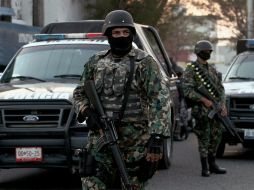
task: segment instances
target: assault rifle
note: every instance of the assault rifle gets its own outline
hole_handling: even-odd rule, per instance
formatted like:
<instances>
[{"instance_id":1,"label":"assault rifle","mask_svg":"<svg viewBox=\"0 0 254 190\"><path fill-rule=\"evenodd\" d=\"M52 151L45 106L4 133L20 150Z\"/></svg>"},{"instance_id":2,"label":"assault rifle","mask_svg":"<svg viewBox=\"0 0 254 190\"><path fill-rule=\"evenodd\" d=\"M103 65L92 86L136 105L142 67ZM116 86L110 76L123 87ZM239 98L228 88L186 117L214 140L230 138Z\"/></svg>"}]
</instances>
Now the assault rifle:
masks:
<instances>
[{"instance_id":1,"label":"assault rifle","mask_svg":"<svg viewBox=\"0 0 254 190\"><path fill-rule=\"evenodd\" d=\"M105 144L109 146L112 152L113 158L116 164L121 177L125 187L128 190L132 190L131 184L129 180L129 178L123 158L119 148L117 144L118 136L114 125L114 121L110 120L106 115L101 104L100 100L96 91L95 86L93 81L90 80L85 82L84 86L85 92L90 102L94 108L100 115L101 122L102 124L101 128L104 134L103 139L105 140L104 143Z\"/></svg>"},{"instance_id":2,"label":"assault rifle","mask_svg":"<svg viewBox=\"0 0 254 190\"><path fill-rule=\"evenodd\" d=\"M243 142L242 138L241 138L236 130L234 123L228 118L230 117L225 116L221 116L220 112L221 110L221 105L214 99L203 85L201 85L200 87L199 85L198 92L200 93L213 102L212 109L209 113L208 116L211 120L212 119L216 116L218 120L222 123L225 128L232 136L237 138L242 144Z\"/></svg>"}]
</instances>

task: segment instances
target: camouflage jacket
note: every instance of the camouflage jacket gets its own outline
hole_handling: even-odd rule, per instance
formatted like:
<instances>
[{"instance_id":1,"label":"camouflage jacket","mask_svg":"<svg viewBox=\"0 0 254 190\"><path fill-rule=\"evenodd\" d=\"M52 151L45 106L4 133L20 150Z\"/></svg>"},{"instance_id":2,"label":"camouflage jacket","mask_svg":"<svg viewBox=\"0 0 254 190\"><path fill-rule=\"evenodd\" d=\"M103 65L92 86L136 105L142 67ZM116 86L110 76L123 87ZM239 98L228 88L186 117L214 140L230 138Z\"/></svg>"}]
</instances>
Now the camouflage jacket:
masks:
<instances>
[{"instance_id":1,"label":"camouflage jacket","mask_svg":"<svg viewBox=\"0 0 254 190\"><path fill-rule=\"evenodd\" d=\"M110 105L103 104L104 109L108 109L116 107L120 107L121 103L118 103L118 100L122 101L123 97L123 90L127 81L130 68L130 57L134 57L135 62L135 66L133 78L131 85L129 98L137 96L136 100L140 101L135 105L131 102L127 101L126 111L127 113L123 119L124 123L133 122L145 121L148 123L146 131L150 134L161 134L168 137L170 134L169 129L171 125L170 117L171 116L169 100L170 96L169 89L166 85L157 64L153 58L142 50L133 48L126 56L117 59L113 57L110 51L104 51L96 54L85 64L80 86L79 84L73 93L75 110L79 117L79 112L81 108L90 106L84 91L83 86L84 81L89 80L94 80L97 92L102 102L114 102L114 104ZM139 115L135 116L136 110Z\"/></svg>"},{"instance_id":2,"label":"camouflage jacket","mask_svg":"<svg viewBox=\"0 0 254 190\"><path fill-rule=\"evenodd\" d=\"M192 101L192 106L195 112L196 106L200 107L200 108L197 112L199 113L201 108L202 110L201 112L206 112L204 113L208 112L208 110L202 103L198 102L203 96L203 95L198 92L197 89L199 86L204 85L206 86L207 79L211 81L215 87L218 94L216 98L215 99L222 104L225 104L225 94L221 79L219 75L219 74L214 67L208 64L204 64L198 63L197 61L193 63L188 63L183 76L183 86L184 96ZM195 70L195 64L199 64L198 65L202 72L198 71ZM207 86L206 89L208 88Z\"/></svg>"}]
</instances>

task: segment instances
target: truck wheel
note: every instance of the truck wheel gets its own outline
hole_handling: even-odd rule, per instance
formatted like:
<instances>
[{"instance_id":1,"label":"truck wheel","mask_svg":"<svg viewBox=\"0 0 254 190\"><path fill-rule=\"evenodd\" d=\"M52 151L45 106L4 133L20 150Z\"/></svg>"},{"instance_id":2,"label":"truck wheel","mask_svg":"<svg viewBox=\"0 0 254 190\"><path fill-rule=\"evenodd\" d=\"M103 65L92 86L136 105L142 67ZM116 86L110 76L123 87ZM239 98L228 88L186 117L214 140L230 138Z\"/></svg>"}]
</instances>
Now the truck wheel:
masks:
<instances>
[{"instance_id":1,"label":"truck wheel","mask_svg":"<svg viewBox=\"0 0 254 190\"><path fill-rule=\"evenodd\" d=\"M173 139L174 138L170 137L166 139L164 139L163 146L163 156L161 161L160 162L159 168L162 169L166 169L170 168L172 160L173 148Z\"/></svg>"},{"instance_id":2,"label":"truck wheel","mask_svg":"<svg viewBox=\"0 0 254 190\"><path fill-rule=\"evenodd\" d=\"M218 147L216 155L217 158L222 158L224 154L225 148L225 143L226 145L225 141L222 140Z\"/></svg>"}]
</instances>

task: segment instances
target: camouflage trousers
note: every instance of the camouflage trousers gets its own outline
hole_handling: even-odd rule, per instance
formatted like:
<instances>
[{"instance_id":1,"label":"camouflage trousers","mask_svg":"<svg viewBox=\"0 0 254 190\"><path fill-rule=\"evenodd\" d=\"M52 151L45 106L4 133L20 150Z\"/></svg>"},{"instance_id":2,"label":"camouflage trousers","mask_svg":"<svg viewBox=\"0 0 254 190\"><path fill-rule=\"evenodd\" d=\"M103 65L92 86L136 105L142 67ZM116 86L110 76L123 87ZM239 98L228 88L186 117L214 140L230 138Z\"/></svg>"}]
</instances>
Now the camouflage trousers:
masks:
<instances>
[{"instance_id":1,"label":"camouflage trousers","mask_svg":"<svg viewBox=\"0 0 254 190\"><path fill-rule=\"evenodd\" d=\"M196 135L198 139L199 151L201 157L207 157L209 153L215 156L216 154L217 149L221 140L222 133L223 127L221 124L214 119L210 119L206 116L205 116L198 118L196 121L196 125L193 131Z\"/></svg>"},{"instance_id":2,"label":"camouflage trousers","mask_svg":"<svg viewBox=\"0 0 254 190\"><path fill-rule=\"evenodd\" d=\"M144 190L146 182L139 181L136 174L141 171L140 168L140 163L139 161L143 159L146 154L145 144L148 142L149 136L145 124L141 124L125 123L120 127L116 127L119 139L118 143L120 150L123 154L127 169L130 176L130 181L132 185L132 190ZM94 190L117 189L125 189L122 184L121 179L116 166L113 160L111 151L108 146L104 146L102 149L98 150L96 144L98 141L98 134L93 134L89 134L89 141L92 145L90 150L95 159L97 163L96 175L82 178L82 190Z\"/></svg>"},{"instance_id":3,"label":"camouflage trousers","mask_svg":"<svg viewBox=\"0 0 254 190\"><path fill-rule=\"evenodd\" d=\"M121 187L112 187L107 188L105 183L102 181L97 177L93 176L89 177L81 178L82 186L82 190L110 190L108 189L116 190L121 189L126 190L123 186ZM131 178L132 189L135 190L145 190L145 185L139 182L138 182L137 178ZM110 177L109 175L108 177Z\"/></svg>"},{"instance_id":4,"label":"camouflage trousers","mask_svg":"<svg viewBox=\"0 0 254 190\"><path fill-rule=\"evenodd\" d=\"M97 161L96 174L93 176L85 177L81 179L82 183L82 190L96 190L117 189L125 189L115 164L114 163L112 159L112 157L110 153L106 154L105 155L106 151L103 153L96 153L95 158ZM139 181L135 174L139 169L138 165L135 166L130 168L129 167L127 168L129 175L132 174L130 177L130 181L132 185L132 189L135 190L143 190L145 185L145 183Z\"/></svg>"}]
</instances>

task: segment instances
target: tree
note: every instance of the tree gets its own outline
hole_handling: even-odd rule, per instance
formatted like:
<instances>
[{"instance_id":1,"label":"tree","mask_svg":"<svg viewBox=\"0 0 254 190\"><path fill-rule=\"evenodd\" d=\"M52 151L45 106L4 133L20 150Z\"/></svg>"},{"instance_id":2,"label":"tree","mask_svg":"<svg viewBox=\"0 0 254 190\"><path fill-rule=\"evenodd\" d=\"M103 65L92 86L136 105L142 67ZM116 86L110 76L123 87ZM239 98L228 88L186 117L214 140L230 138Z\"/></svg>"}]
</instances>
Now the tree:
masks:
<instances>
[{"instance_id":1,"label":"tree","mask_svg":"<svg viewBox=\"0 0 254 190\"><path fill-rule=\"evenodd\" d=\"M106 0L108 1L102 0L95 0L97 1L90 2L89 1L85 7L85 11L88 11L89 15L88 19L100 19L100 20L104 19L107 14L108 13L113 10L120 9L125 9L126 3L126 1L122 0Z\"/></svg>"},{"instance_id":2,"label":"tree","mask_svg":"<svg viewBox=\"0 0 254 190\"><path fill-rule=\"evenodd\" d=\"M104 19L107 14L108 13L113 10L119 9L123 9L126 10L131 13L135 21L135 22L149 25L156 26L158 21L162 16L164 13L164 7L168 5L167 4L168 0L115 0L108 0L106 4L104 0L97 0L96 2L92 2L87 4L86 7L90 15L90 19Z\"/></svg>"},{"instance_id":3,"label":"tree","mask_svg":"<svg viewBox=\"0 0 254 190\"><path fill-rule=\"evenodd\" d=\"M229 23L229 24L225 26L230 26L230 23L234 23L235 25L235 29L238 31L235 33L237 38L246 38L247 36L247 17L246 4L246 0L214 0L214 2L218 4L220 6L221 14L221 19L225 20L226 22L224 23ZM209 1L213 2L211 0Z\"/></svg>"},{"instance_id":4,"label":"tree","mask_svg":"<svg viewBox=\"0 0 254 190\"><path fill-rule=\"evenodd\" d=\"M209 14L212 14L218 17L223 21L222 25L233 28L232 32L234 32L236 38L246 38L247 36L247 17L246 4L246 0L208 0L208 3L200 2L194 2L193 0L193 4L196 6L207 10Z\"/></svg>"},{"instance_id":5,"label":"tree","mask_svg":"<svg viewBox=\"0 0 254 190\"><path fill-rule=\"evenodd\" d=\"M203 38L207 38L208 34L206 33L198 32L191 28L189 24L191 21L192 25L201 24L199 20L191 17L186 17L186 8L182 4L181 0L116 0L108 0L106 4L104 0L97 0L96 2L88 3L86 9L90 14L90 19L104 19L107 13L113 10L118 9L123 9L129 11L132 15L136 23L145 24L153 26L158 30L164 44L168 53L176 60L178 59L177 55L186 47L192 45L199 39Z\"/></svg>"},{"instance_id":6,"label":"tree","mask_svg":"<svg viewBox=\"0 0 254 190\"><path fill-rule=\"evenodd\" d=\"M193 51L194 44L199 40L205 39L214 40L210 38L210 31L214 31L214 25L210 26L206 24L207 20L215 20L216 18L212 16L204 16L200 17L194 16L190 16L186 15L187 9L184 4L180 1L170 1L169 5L167 9L167 13L164 17L164 21L159 24L158 28L162 37L164 40L164 44L171 57L177 61L184 58L180 58L182 53L188 54ZM201 26L206 26L207 29L205 31L200 31L196 30ZM186 59L181 61L187 61L188 58L184 57Z\"/></svg>"}]
</instances>

